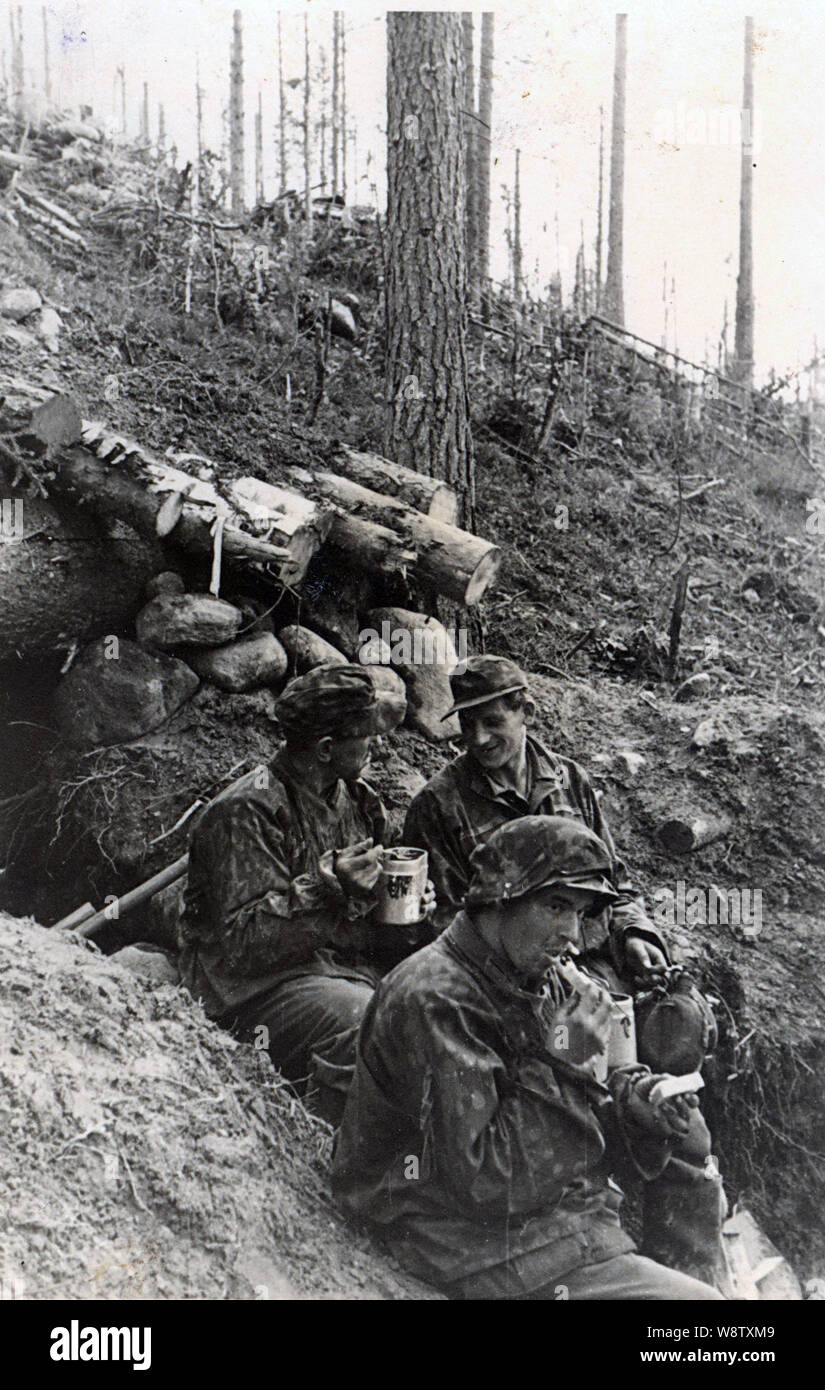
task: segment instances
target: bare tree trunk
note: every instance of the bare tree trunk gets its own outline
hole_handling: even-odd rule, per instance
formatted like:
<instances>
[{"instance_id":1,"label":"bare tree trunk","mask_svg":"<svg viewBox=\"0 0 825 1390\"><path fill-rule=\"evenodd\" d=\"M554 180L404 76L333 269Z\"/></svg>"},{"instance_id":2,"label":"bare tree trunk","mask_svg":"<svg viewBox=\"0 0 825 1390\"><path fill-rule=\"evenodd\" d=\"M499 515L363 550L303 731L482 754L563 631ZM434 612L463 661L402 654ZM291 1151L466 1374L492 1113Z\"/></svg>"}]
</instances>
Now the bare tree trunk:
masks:
<instances>
[{"instance_id":1,"label":"bare tree trunk","mask_svg":"<svg viewBox=\"0 0 825 1390\"><path fill-rule=\"evenodd\" d=\"M262 111L262 97L259 90L257 109L255 115L255 195L256 203L262 203L264 199L263 180L263 134Z\"/></svg>"},{"instance_id":2,"label":"bare tree trunk","mask_svg":"<svg viewBox=\"0 0 825 1390\"><path fill-rule=\"evenodd\" d=\"M329 77L325 50L322 46L320 50L319 73L319 96L320 118L319 125L320 147L320 179L321 193L326 194L327 172L327 152L326 148L327 132L327 92Z\"/></svg>"},{"instance_id":3,"label":"bare tree trunk","mask_svg":"<svg viewBox=\"0 0 825 1390\"><path fill-rule=\"evenodd\" d=\"M605 306L608 317L618 324L624 326L623 265L624 171L626 108L627 14L616 14L616 21L611 156L607 275L605 289Z\"/></svg>"},{"instance_id":4,"label":"bare tree trunk","mask_svg":"<svg viewBox=\"0 0 825 1390\"><path fill-rule=\"evenodd\" d=\"M200 84L199 75L199 54L196 58L196 100L195 104L196 110L196 152L197 162L194 186L196 190L198 203L202 202L204 173L203 158L204 151L203 142L203 91Z\"/></svg>"},{"instance_id":5,"label":"bare tree trunk","mask_svg":"<svg viewBox=\"0 0 825 1390\"><path fill-rule=\"evenodd\" d=\"M345 12L340 11L340 110L341 132L341 192L346 203L347 187L347 116L346 93L346 39Z\"/></svg>"},{"instance_id":6,"label":"bare tree trunk","mask_svg":"<svg viewBox=\"0 0 825 1390\"><path fill-rule=\"evenodd\" d=\"M754 326L752 218L753 188L753 98L754 94L753 65L754 38L752 17L745 18L743 97L741 117L740 227L739 232L739 264L737 284L735 330L735 377L749 388L753 380Z\"/></svg>"},{"instance_id":7,"label":"bare tree trunk","mask_svg":"<svg viewBox=\"0 0 825 1390\"><path fill-rule=\"evenodd\" d=\"M340 52L339 11L333 11L333 61L332 84L332 191L334 198L339 193L339 171L338 156L340 125Z\"/></svg>"},{"instance_id":8,"label":"bare tree trunk","mask_svg":"<svg viewBox=\"0 0 825 1390\"><path fill-rule=\"evenodd\" d=\"M461 17L455 12L387 13L388 192L386 278L387 329L385 454L400 463L448 481L458 493L464 514L473 507L472 452L469 423L465 327L466 317L461 128L459 108L463 84Z\"/></svg>"},{"instance_id":9,"label":"bare tree trunk","mask_svg":"<svg viewBox=\"0 0 825 1390\"><path fill-rule=\"evenodd\" d=\"M304 165L304 192L306 227L307 238L311 236L312 228L312 205L310 163L310 60L309 53L308 20L305 14L304 21L305 58L304 91L303 145Z\"/></svg>"},{"instance_id":10,"label":"bare tree trunk","mask_svg":"<svg viewBox=\"0 0 825 1390\"><path fill-rule=\"evenodd\" d=\"M598 174L597 227L595 250L596 267L595 284L595 297L596 311L600 312L602 305L603 234L603 204L604 182L604 109L600 104L599 111L599 151Z\"/></svg>"},{"instance_id":11,"label":"bare tree trunk","mask_svg":"<svg viewBox=\"0 0 825 1390\"><path fill-rule=\"evenodd\" d=\"M277 20L277 41L279 97L279 192L282 196L286 191L287 184L286 173L287 169L286 150L286 99L283 75L283 66L281 20L281 14L279 10Z\"/></svg>"},{"instance_id":12,"label":"bare tree trunk","mask_svg":"<svg viewBox=\"0 0 825 1390\"><path fill-rule=\"evenodd\" d=\"M117 70L120 81L121 111L121 130L124 135L127 129L125 67L122 64Z\"/></svg>"},{"instance_id":13,"label":"bare tree trunk","mask_svg":"<svg viewBox=\"0 0 825 1390\"><path fill-rule=\"evenodd\" d=\"M9 13L11 36L11 56L12 100L13 110L18 116L22 115L23 107L24 83L24 49L22 7L18 5L16 9L11 4Z\"/></svg>"},{"instance_id":14,"label":"bare tree trunk","mask_svg":"<svg viewBox=\"0 0 825 1390\"><path fill-rule=\"evenodd\" d=\"M231 211L234 216L243 216L245 200L244 147L242 11L235 10L233 16L233 34L230 75L230 177Z\"/></svg>"},{"instance_id":15,"label":"bare tree trunk","mask_svg":"<svg viewBox=\"0 0 825 1390\"><path fill-rule=\"evenodd\" d=\"M477 209L477 266L483 319L489 320L490 308L490 273L489 269L491 145L493 42L494 32L494 16L492 12L484 12L482 16L476 156L475 164L477 183L476 199Z\"/></svg>"},{"instance_id":16,"label":"bare tree trunk","mask_svg":"<svg viewBox=\"0 0 825 1390\"><path fill-rule=\"evenodd\" d=\"M149 123L149 109L148 82L143 82L143 91L141 108L140 127L140 135L141 143L144 147L149 145L150 140Z\"/></svg>"},{"instance_id":17,"label":"bare tree trunk","mask_svg":"<svg viewBox=\"0 0 825 1390\"><path fill-rule=\"evenodd\" d=\"M52 101L52 88L50 62L49 41L47 9L45 5L42 8L43 41L44 57L44 88L47 105L51 107Z\"/></svg>"},{"instance_id":18,"label":"bare tree trunk","mask_svg":"<svg viewBox=\"0 0 825 1390\"><path fill-rule=\"evenodd\" d=\"M157 150L159 157L164 157L166 146L165 112L163 103L159 103L158 110L158 125Z\"/></svg>"},{"instance_id":19,"label":"bare tree trunk","mask_svg":"<svg viewBox=\"0 0 825 1390\"><path fill-rule=\"evenodd\" d=\"M522 272L521 215L520 170L520 150L516 148L515 155L513 213L513 291L515 304L519 305L521 300L523 279Z\"/></svg>"},{"instance_id":20,"label":"bare tree trunk","mask_svg":"<svg viewBox=\"0 0 825 1390\"><path fill-rule=\"evenodd\" d=\"M475 302L478 290L477 279L477 193L475 167L477 129L475 108L474 41L473 18L471 12L462 12L463 63L463 102L462 127L464 144L465 190L465 248L468 292L471 302Z\"/></svg>"}]
</instances>

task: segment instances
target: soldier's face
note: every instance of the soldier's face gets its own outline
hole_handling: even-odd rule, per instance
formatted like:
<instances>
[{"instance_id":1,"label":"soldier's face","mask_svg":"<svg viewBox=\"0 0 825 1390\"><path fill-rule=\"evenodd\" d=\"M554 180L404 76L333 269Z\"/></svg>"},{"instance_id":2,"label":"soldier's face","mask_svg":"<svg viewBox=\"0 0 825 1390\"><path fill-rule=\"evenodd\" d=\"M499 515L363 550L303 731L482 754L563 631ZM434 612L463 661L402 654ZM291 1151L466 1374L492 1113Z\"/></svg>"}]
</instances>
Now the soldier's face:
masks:
<instances>
[{"instance_id":1,"label":"soldier's face","mask_svg":"<svg viewBox=\"0 0 825 1390\"><path fill-rule=\"evenodd\" d=\"M525 732L525 711L523 707L515 709L508 707L505 699L497 699L458 712L464 745L468 753L484 770L491 771L517 763L520 754Z\"/></svg>"},{"instance_id":2,"label":"soldier's face","mask_svg":"<svg viewBox=\"0 0 825 1390\"><path fill-rule=\"evenodd\" d=\"M558 886L542 889L517 900L509 906L501 935L501 945L505 953L520 973L538 978L554 958L564 954L569 948L581 949L581 919L595 901L595 894L584 890Z\"/></svg>"},{"instance_id":3,"label":"soldier's face","mask_svg":"<svg viewBox=\"0 0 825 1390\"><path fill-rule=\"evenodd\" d=\"M329 766L330 774L345 781L355 780L359 777L369 762L370 751L374 740L373 735L357 735L330 740L329 755Z\"/></svg>"}]
</instances>

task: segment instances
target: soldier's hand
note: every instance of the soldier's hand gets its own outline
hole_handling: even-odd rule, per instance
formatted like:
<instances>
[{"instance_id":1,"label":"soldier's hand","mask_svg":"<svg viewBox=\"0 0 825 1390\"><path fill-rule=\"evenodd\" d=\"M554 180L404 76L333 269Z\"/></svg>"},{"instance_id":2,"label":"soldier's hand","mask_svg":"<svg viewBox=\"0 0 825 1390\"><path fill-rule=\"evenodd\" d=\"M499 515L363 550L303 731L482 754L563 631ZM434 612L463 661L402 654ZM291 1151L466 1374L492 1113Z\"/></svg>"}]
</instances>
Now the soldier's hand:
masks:
<instances>
[{"instance_id":1,"label":"soldier's hand","mask_svg":"<svg viewBox=\"0 0 825 1390\"><path fill-rule=\"evenodd\" d=\"M580 1065L606 1049L610 1030L611 1002L610 993L569 963L557 966L559 974L572 986L571 992L556 1011L551 1026L547 1049L555 1056L574 1065Z\"/></svg>"},{"instance_id":2,"label":"soldier's hand","mask_svg":"<svg viewBox=\"0 0 825 1390\"><path fill-rule=\"evenodd\" d=\"M665 1137L688 1134L693 1114L699 1105L699 1099L695 1092L674 1096L658 1104L653 1103L648 1097L656 1084L663 1079L663 1073L639 1077L625 1105L625 1115L647 1131Z\"/></svg>"},{"instance_id":3,"label":"soldier's hand","mask_svg":"<svg viewBox=\"0 0 825 1390\"><path fill-rule=\"evenodd\" d=\"M630 934L625 937L624 946L625 961L632 976L642 977L661 976L667 968L667 961L661 949L653 943L641 936Z\"/></svg>"},{"instance_id":4,"label":"soldier's hand","mask_svg":"<svg viewBox=\"0 0 825 1390\"><path fill-rule=\"evenodd\" d=\"M347 894L356 897L369 897L380 876L383 845L373 845L372 837L354 844L335 852L333 859L333 867L336 876Z\"/></svg>"},{"instance_id":5,"label":"soldier's hand","mask_svg":"<svg viewBox=\"0 0 825 1390\"><path fill-rule=\"evenodd\" d=\"M431 918L435 911L437 906L435 888L432 880L428 879L422 896L421 909L421 913L418 919L419 924L424 922Z\"/></svg>"}]
</instances>

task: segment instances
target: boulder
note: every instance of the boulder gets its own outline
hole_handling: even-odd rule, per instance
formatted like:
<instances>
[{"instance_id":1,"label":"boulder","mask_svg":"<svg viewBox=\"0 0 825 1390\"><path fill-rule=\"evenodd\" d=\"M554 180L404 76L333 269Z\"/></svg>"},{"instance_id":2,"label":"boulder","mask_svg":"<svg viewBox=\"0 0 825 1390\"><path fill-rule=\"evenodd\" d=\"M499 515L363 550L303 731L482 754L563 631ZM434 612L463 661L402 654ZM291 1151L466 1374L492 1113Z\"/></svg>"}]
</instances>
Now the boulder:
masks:
<instances>
[{"instance_id":1,"label":"boulder","mask_svg":"<svg viewBox=\"0 0 825 1390\"><path fill-rule=\"evenodd\" d=\"M704 672L698 672L687 678L677 689L674 698L677 702L684 702L702 697L708 694L711 686L711 678L709 674Z\"/></svg>"},{"instance_id":2,"label":"boulder","mask_svg":"<svg viewBox=\"0 0 825 1390\"><path fill-rule=\"evenodd\" d=\"M137 616L136 625L138 640L145 645L164 651L183 646L219 646L234 640L243 621L241 612L231 604L208 595L196 594L181 595L165 593L150 601Z\"/></svg>"},{"instance_id":3,"label":"boulder","mask_svg":"<svg viewBox=\"0 0 825 1390\"><path fill-rule=\"evenodd\" d=\"M29 287L14 288L8 287L0 291L0 316L20 322L41 309L42 305L41 295L33 288Z\"/></svg>"},{"instance_id":4,"label":"boulder","mask_svg":"<svg viewBox=\"0 0 825 1390\"><path fill-rule=\"evenodd\" d=\"M373 609L368 616L374 636L362 647L359 657L364 662L373 647L380 662L385 646L389 646L392 668L404 679L408 705L406 724L437 741L459 736L460 726L456 716L442 720L453 701L449 678L458 664L458 657L452 640L444 627L433 617L395 607Z\"/></svg>"},{"instance_id":5,"label":"boulder","mask_svg":"<svg viewBox=\"0 0 825 1390\"><path fill-rule=\"evenodd\" d=\"M64 394L56 394L34 409L29 424L19 437L26 447L39 454L47 454L53 451L79 442L82 438L82 421L79 409L71 397Z\"/></svg>"},{"instance_id":6,"label":"boulder","mask_svg":"<svg viewBox=\"0 0 825 1390\"><path fill-rule=\"evenodd\" d=\"M288 655L273 633L259 632L250 634L223 646L193 651L187 658L201 678L230 693L243 693L280 682L286 673L288 665Z\"/></svg>"},{"instance_id":7,"label":"boulder","mask_svg":"<svg viewBox=\"0 0 825 1390\"><path fill-rule=\"evenodd\" d=\"M37 336L44 342L49 351L55 353L59 352L59 333L64 323L55 309L45 306L40 311L36 325Z\"/></svg>"},{"instance_id":8,"label":"boulder","mask_svg":"<svg viewBox=\"0 0 825 1390\"><path fill-rule=\"evenodd\" d=\"M388 665L365 665L364 668L370 675L379 692L379 701L381 709L379 733L390 733L403 723L407 710L406 687L402 678Z\"/></svg>"},{"instance_id":9,"label":"boulder","mask_svg":"<svg viewBox=\"0 0 825 1390\"><path fill-rule=\"evenodd\" d=\"M183 595L185 591L185 584L180 575L172 571L163 571L153 576L146 585L145 596L148 601L164 595Z\"/></svg>"},{"instance_id":10,"label":"boulder","mask_svg":"<svg viewBox=\"0 0 825 1390\"><path fill-rule=\"evenodd\" d=\"M331 303L331 334L353 342L357 336L357 329L353 313L349 307L334 298Z\"/></svg>"},{"instance_id":11,"label":"boulder","mask_svg":"<svg viewBox=\"0 0 825 1390\"><path fill-rule=\"evenodd\" d=\"M278 636L289 657L291 667L300 675L317 666L326 664L347 665L347 659L340 651L311 630L300 625L289 625L280 630Z\"/></svg>"},{"instance_id":12,"label":"boulder","mask_svg":"<svg viewBox=\"0 0 825 1390\"><path fill-rule=\"evenodd\" d=\"M129 741L157 728L175 713L199 687L198 677L185 663L169 656L151 653L125 638L104 637L85 647L57 688L54 698L54 712L68 742L80 747L91 748Z\"/></svg>"}]
</instances>

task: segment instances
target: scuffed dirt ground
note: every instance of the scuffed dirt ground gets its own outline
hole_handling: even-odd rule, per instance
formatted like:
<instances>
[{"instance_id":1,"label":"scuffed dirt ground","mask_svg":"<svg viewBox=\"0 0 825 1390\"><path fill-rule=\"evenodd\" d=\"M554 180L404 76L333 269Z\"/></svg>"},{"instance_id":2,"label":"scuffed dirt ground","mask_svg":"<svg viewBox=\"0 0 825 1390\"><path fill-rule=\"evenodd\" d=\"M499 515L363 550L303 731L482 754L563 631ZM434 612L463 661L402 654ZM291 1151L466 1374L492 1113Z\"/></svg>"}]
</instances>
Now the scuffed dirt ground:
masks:
<instances>
[{"instance_id":1,"label":"scuffed dirt ground","mask_svg":"<svg viewBox=\"0 0 825 1390\"><path fill-rule=\"evenodd\" d=\"M268 1060L210 1024L184 991L168 984L155 989L100 953L28 922L0 916L0 1185L4 1193L0 1272L5 1287L28 1299L418 1299L439 1296L407 1276L338 1217L324 1180L332 1133L279 1084Z\"/></svg>"}]
</instances>

